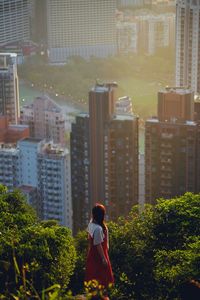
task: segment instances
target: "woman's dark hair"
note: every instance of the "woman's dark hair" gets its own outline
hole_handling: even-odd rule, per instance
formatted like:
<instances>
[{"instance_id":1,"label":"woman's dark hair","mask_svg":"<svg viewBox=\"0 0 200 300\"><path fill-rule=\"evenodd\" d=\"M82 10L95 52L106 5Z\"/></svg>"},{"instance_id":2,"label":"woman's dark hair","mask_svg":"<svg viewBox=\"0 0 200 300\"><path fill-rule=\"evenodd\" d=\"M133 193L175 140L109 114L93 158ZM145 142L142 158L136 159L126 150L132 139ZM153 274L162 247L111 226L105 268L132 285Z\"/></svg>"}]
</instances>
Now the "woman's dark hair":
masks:
<instances>
[{"instance_id":1,"label":"woman's dark hair","mask_svg":"<svg viewBox=\"0 0 200 300\"><path fill-rule=\"evenodd\" d=\"M102 230L106 230L106 227L104 221L105 212L106 212L104 205L98 203L96 204L95 205L92 210L92 215L93 221L94 221L104 229Z\"/></svg>"}]
</instances>

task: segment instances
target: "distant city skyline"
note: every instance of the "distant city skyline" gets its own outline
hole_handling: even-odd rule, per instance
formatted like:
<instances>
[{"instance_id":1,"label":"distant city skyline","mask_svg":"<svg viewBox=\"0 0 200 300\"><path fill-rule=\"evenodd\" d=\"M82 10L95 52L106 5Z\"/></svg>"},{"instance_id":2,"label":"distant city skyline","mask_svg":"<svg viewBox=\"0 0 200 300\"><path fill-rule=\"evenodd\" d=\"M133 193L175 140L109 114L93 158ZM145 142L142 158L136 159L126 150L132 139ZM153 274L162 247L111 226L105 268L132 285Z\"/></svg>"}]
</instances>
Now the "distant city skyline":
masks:
<instances>
[{"instance_id":1,"label":"distant city skyline","mask_svg":"<svg viewBox=\"0 0 200 300\"><path fill-rule=\"evenodd\" d=\"M199 84L199 28L200 4L195 1L177 1L176 20L176 85L158 91L157 117L147 118L145 125L145 155L139 155L139 117L135 114L130 96L116 98L117 82L100 83L96 79L96 84L89 92L89 111L75 115L70 138L70 150L66 145L67 134L65 121L66 117L58 106L47 96L39 96L31 103L26 105L19 110L19 87L17 69L17 55L13 53L0 53L0 60L0 183L5 184L11 192L16 186L25 194L29 203L35 208L42 219L55 219L62 225L72 228L75 233L87 226L92 206L97 202L102 202L107 207L107 220L115 220L120 216L127 216L134 204L150 203L154 204L157 198L162 197L169 198L178 196L188 191L198 193L200 188L199 179L200 174L199 153L200 136L199 132L200 108L199 102L194 100L194 94L198 92ZM31 36L19 35L15 38L11 36L10 42L4 41L2 45L21 49L26 46L30 49L32 45L31 38L37 40L36 48L41 60L41 64L59 64L67 63L67 59L72 56L81 56L88 62L92 56L104 58L131 53L145 55L154 55L160 49L173 48L175 19L174 13L149 13L148 9L137 14L130 6L152 7L156 5L160 7L174 5L174 1L127 1L57 0L45 0L42 5L40 1L23 1L24 21ZM15 10L18 14L22 7L22 2L16 0L4 7L4 18L0 25L7 23L5 17ZM69 95L60 89L55 97ZM30 58L34 51L25 51ZM40 33L36 32L43 23L44 26ZM38 85L43 88L47 87L46 82ZM28 8L29 22L25 22ZM47 52L48 60L42 57ZM119 1L123 9L119 11ZM8 39L10 30L6 31ZM40 14L36 14L41 6ZM18 20L22 17L19 13Z\"/></svg>"},{"instance_id":2,"label":"distant city skyline","mask_svg":"<svg viewBox=\"0 0 200 300\"><path fill-rule=\"evenodd\" d=\"M177 0L176 11L176 86L187 86L192 89L196 93L200 92L200 35L200 2L191 0Z\"/></svg>"},{"instance_id":3,"label":"distant city skyline","mask_svg":"<svg viewBox=\"0 0 200 300\"><path fill-rule=\"evenodd\" d=\"M76 117L76 123L72 125L71 140L71 161L72 183L72 198L74 218L74 233L80 229L85 227L90 217L90 211L93 205L97 202L101 202L105 204L109 220L115 220L120 215L127 215L133 205L138 203L139 192L138 189L139 173L138 156L139 152L138 135L138 117L128 110L122 113L116 107L115 83L101 84L97 84L89 91L89 114L81 114ZM121 107L123 107L122 102L127 109L127 96L118 100L117 104L121 103Z\"/></svg>"}]
</instances>

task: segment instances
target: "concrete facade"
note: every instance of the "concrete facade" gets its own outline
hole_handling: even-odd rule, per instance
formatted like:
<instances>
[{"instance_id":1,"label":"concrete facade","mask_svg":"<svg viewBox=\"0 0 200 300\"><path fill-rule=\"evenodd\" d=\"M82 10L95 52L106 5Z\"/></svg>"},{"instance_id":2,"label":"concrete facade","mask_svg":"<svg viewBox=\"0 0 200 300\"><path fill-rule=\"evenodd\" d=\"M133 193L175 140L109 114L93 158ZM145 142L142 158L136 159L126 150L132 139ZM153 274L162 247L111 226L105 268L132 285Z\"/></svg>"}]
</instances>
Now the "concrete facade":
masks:
<instances>
[{"instance_id":1,"label":"concrete facade","mask_svg":"<svg viewBox=\"0 0 200 300\"><path fill-rule=\"evenodd\" d=\"M100 1L96 0L56 0L58 1L51 0L47 0L46 4L47 14L47 40L49 57L49 61L53 63L59 63L66 62L67 58L71 56L80 56L87 59L91 56L104 57L117 53L115 20L116 0L104 0Z\"/></svg>"},{"instance_id":2,"label":"concrete facade","mask_svg":"<svg viewBox=\"0 0 200 300\"><path fill-rule=\"evenodd\" d=\"M13 53L0 53L0 115L3 116L7 116L10 124L17 124L19 120L20 113L19 108L19 87L17 71L17 55Z\"/></svg>"},{"instance_id":3,"label":"concrete facade","mask_svg":"<svg viewBox=\"0 0 200 300\"><path fill-rule=\"evenodd\" d=\"M65 145L65 118L60 107L52 100L46 96L41 96L36 98L32 103L28 105L24 105L21 109L20 119L20 123L29 125L30 129L30 136L35 138L39 138L49 140L53 140L54 143Z\"/></svg>"},{"instance_id":4,"label":"concrete facade","mask_svg":"<svg viewBox=\"0 0 200 300\"><path fill-rule=\"evenodd\" d=\"M192 89L196 93L200 93L200 41L199 37L200 31L200 2L191 0L188 1L184 0L178 0L176 6L176 86L187 86Z\"/></svg>"},{"instance_id":5,"label":"concrete facade","mask_svg":"<svg viewBox=\"0 0 200 300\"><path fill-rule=\"evenodd\" d=\"M120 114L116 114L116 100L115 91L116 83L98 84L89 92L89 115L80 115L76 118L76 122L72 127L71 139L72 193L72 199L74 215L74 233L85 227L90 219L91 209L96 202L101 202L106 206L108 219L115 220L121 215L127 215L134 204L138 203L138 179L139 175L138 164L138 117L128 113Z\"/></svg>"},{"instance_id":6,"label":"concrete facade","mask_svg":"<svg viewBox=\"0 0 200 300\"><path fill-rule=\"evenodd\" d=\"M30 38L30 0L1 0L0 3L0 46L2 46L10 43L29 40Z\"/></svg>"},{"instance_id":7,"label":"concrete facade","mask_svg":"<svg viewBox=\"0 0 200 300\"><path fill-rule=\"evenodd\" d=\"M21 189L27 197L27 199L34 207L41 218L46 220L53 219L57 220L59 224L72 228L72 216L71 193L71 175L69 151L59 146L52 143L45 143L45 141L40 139L26 138L18 142L17 145L1 144L0 155L0 183L6 185L10 191L16 188Z\"/></svg>"}]
</instances>

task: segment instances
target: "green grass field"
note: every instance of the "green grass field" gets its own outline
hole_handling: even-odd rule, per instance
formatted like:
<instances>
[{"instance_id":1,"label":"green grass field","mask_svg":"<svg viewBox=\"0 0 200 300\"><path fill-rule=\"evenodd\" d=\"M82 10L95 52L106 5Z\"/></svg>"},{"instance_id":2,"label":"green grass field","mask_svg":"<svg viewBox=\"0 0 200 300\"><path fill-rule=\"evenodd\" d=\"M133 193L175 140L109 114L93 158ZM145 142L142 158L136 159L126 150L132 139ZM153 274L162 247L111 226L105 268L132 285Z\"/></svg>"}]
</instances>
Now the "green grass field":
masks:
<instances>
[{"instance_id":1,"label":"green grass field","mask_svg":"<svg viewBox=\"0 0 200 300\"><path fill-rule=\"evenodd\" d=\"M145 80L133 78L124 78L124 79L118 81L119 86L119 90L120 96L125 95L127 95L131 97L133 102L133 106L136 113L145 117L148 115L154 115L156 112L157 94L161 87L161 85L157 82L153 81L153 82Z\"/></svg>"},{"instance_id":2,"label":"green grass field","mask_svg":"<svg viewBox=\"0 0 200 300\"><path fill-rule=\"evenodd\" d=\"M19 87L19 92L20 106L27 104L28 104L33 101L35 97L40 96L42 93L38 90L34 90L36 89L30 87L22 81L21 80Z\"/></svg>"},{"instance_id":3,"label":"green grass field","mask_svg":"<svg viewBox=\"0 0 200 300\"><path fill-rule=\"evenodd\" d=\"M87 103L89 90L94 85L97 78L102 82L111 80L118 82L117 96L122 96L126 95L132 97L135 112L142 118L146 119L148 117L156 114L157 94L159 90L167 85L174 85L174 49L167 49L153 56L139 55L109 57L111 58L103 59L92 58L89 62L77 57L73 58L64 66L50 66L46 64L37 63L33 64L27 64L19 68L21 78L25 78L29 81L34 83L36 88L41 90L45 87L55 93L63 96L66 100L70 98L79 103ZM87 104L85 106L87 110Z\"/></svg>"}]
</instances>

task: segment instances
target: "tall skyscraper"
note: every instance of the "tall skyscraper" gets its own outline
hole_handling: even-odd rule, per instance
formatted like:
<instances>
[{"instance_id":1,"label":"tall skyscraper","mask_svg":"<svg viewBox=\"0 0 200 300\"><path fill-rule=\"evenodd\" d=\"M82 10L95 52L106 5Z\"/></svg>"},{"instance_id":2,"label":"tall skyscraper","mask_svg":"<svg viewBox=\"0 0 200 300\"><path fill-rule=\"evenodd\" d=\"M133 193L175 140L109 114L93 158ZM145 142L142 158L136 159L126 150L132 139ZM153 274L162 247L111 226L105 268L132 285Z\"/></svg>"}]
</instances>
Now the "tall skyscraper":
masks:
<instances>
[{"instance_id":1,"label":"tall skyscraper","mask_svg":"<svg viewBox=\"0 0 200 300\"><path fill-rule=\"evenodd\" d=\"M17 68L17 64L16 59L17 55L12 53L0 53L0 115L3 115L8 117L9 122L13 124L17 124L19 119L20 114L19 107L19 88L18 81Z\"/></svg>"},{"instance_id":2,"label":"tall skyscraper","mask_svg":"<svg viewBox=\"0 0 200 300\"><path fill-rule=\"evenodd\" d=\"M115 220L122 215L127 216L133 205L138 203L138 193L139 167L138 127L138 116L121 114L117 115L114 115L112 119L105 128L104 145L104 188L105 186L104 202L107 207L107 210L109 218Z\"/></svg>"},{"instance_id":3,"label":"tall skyscraper","mask_svg":"<svg viewBox=\"0 0 200 300\"><path fill-rule=\"evenodd\" d=\"M97 202L103 202L107 209L108 219L115 219L121 215L126 215L134 204L138 202L138 118L132 114L115 114L115 88L116 84L97 84L89 93L89 115L81 115L76 118L76 124L72 125L71 144L72 196L74 219L74 231L84 228L89 220L91 207Z\"/></svg>"},{"instance_id":4,"label":"tall skyscraper","mask_svg":"<svg viewBox=\"0 0 200 300\"><path fill-rule=\"evenodd\" d=\"M61 224L66 226L72 229L72 215L71 192L71 179L70 158L69 151L56 145L48 143L44 145L38 154L38 169L39 189L41 194L43 206L43 218L46 220L51 219L55 219Z\"/></svg>"},{"instance_id":5,"label":"tall skyscraper","mask_svg":"<svg viewBox=\"0 0 200 300\"><path fill-rule=\"evenodd\" d=\"M76 117L76 123L72 124L71 139L70 137L71 145L71 177L72 187L73 209L74 223L73 228L75 233L82 228L86 228L88 221L90 217L90 210L91 206L90 202L90 174L89 165L90 167L89 158L89 115L85 113L82 113Z\"/></svg>"},{"instance_id":6,"label":"tall skyscraper","mask_svg":"<svg viewBox=\"0 0 200 300\"><path fill-rule=\"evenodd\" d=\"M46 220L51 219L57 220L62 225L72 228L72 215L71 192L71 180L70 159L68 150L52 143L47 143L43 140L30 138L26 138L17 142L17 145L5 144L0 144L0 183L6 185L10 191L16 188L21 189L27 197L27 199L37 210L38 214L41 218Z\"/></svg>"},{"instance_id":7,"label":"tall skyscraper","mask_svg":"<svg viewBox=\"0 0 200 300\"><path fill-rule=\"evenodd\" d=\"M16 42L29 40L30 38L30 12L29 10L30 0L0 0L0 46L7 45L5 44Z\"/></svg>"},{"instance_id":8,"label":"tall skyscraper","mask_svg":"<svg viewBox=\"0 0 200 300\"><path fill-rule=\"evenodd\" d=\"M114 88L109 85L97 85L89 92L89 112L90 118L89 118L90 154L90 163L91 185L91 198L95 202L101 201L105 199L105 174L104 163L105 159L104 144L105 129L105 125L109 123L114 115L115 107L115 101Z\"/></svg>"},{"instance_id":9,"label":"tall skyscraper","mask_svg":"<svg viewBox=\"0 0 200 300\"><path fill-rule=\"evenodd\" d=\"M197 184L197 171L199 167L197 165L199 155L197 150L198 124L193 121L193 115L192 115L194 104L193 93L189 90L171 88L159 93L158 98L159 102L158 113L158 118L149 119L146 122L145 141L145 189L146 202L153 203L160 197L169 198L181 195L188 191L193 192L199 192ZM172 110L174 102L174 110Z\"/></svg>"},{"instance_id":10,"label":"tall skyscraper","mask_svg":"<svg viewBox=\"0 0 200 300\"><path fill-rule=\"evenodd\" d=\"M46 4L47 8L47 40L50 62L58 63L61 62L66 62L66 59L71 56L81 56L88 59L90 56L105 57L115 54L117 50L116 41L115 12L117 5L115 0L67 0L47 0Z\"/></svg>"},{"instance_id":11,"label":"tall skyscraper","mask_svg":"<svg viewBox=\"0 0 200 300\"><path fill-rule=\"evenodd\" d=\"M188 86L196 93L200 93L200 38L199 40L200 32L200 2L197 0L177 0L176 9L176 86Z\"/></svg>"}]
</instances>

